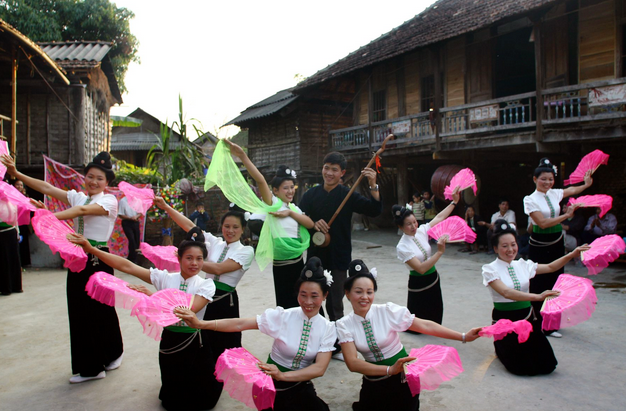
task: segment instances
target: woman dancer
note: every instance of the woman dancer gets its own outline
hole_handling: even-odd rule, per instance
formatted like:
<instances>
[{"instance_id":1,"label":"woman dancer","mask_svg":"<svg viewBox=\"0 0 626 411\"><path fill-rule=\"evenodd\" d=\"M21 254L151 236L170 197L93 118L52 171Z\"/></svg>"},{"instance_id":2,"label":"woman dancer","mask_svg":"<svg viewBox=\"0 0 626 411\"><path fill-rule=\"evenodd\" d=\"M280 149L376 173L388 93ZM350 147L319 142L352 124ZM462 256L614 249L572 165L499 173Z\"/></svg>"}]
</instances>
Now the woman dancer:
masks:
<instances>
[{"instance_id":1,"label":"woman dancer","mask_svg":"<svg viewBox=\"0 0 626 411\"><path fill-rule=\"evenodd\" d=\"M219 385L212 371L215 365L208 342L210 337L207 332L190 328L180 322L163 329L159 353L159 362L162 384L159 395L163 407L168 410L201 410L212 409L218 401L220 392L215 388ZM98 257L102 261L114 268L138 278L160 290L171 288L181 290L194 296L192 310L202 316L208 303L212 300L215 292L215 286L212 280L199 277L207 251L202 232L196 228L188 233L187 239L181 242L177 251L181 273L170 273L166 270L160 270L153 268L147 269L137 265L126 259L100 250L94 247L81 235L71 235L70 240L79 245L87 252ZM186 390L190 379L199 387L203 388L203 395L180 395Z\"/></svg>"},{"instance_id":2,"label":"woman dancer","mask_svg":"<svg viewBox=\"0 0 626 411\"><path fill-rule=\"evenodd\" d=\"M310 380L324 375L330 361L336 338L335 324L327 320L319 314L320 307L328 294L332 280L324 271L318 258L313 256L306 264L296 284L299 306L285 310L281 307L269 309L255 318L229 319L206 321L200 321L193 313L186 309L176 309L177 314L191 327L229 333L252 329L258 329L263 333L275 339L266 364L260 364L260 368L273 378L277 390L273 410L280 411L302 410L307 411L324 411L329 409L326 403L317 396L314 386Z\"/></svg>"},{"instance_id":3,"label":"woman dancer","mask_svg":"<svg viewBox=\"0 0 626 411\"><path fill-rule=\"evenodd\" d=\"M279 166L275 176L271 181L271 190L265 179L242 149L237 145L228 140L224 140L230 147L230 153L239 158L257 184L263 200L268 206L274 206L280 203L278 211L270 212L271 217L266 220L265 224L278 224L277 230L272 230L271 237L273 244L273 271L276 305L285 308L297 307L298 303L294 287L304 266L303 253L309 246L309 229L314 228L314 222L307 216L302 213L301 209L292 203L295 193L296 173L283 165Z\"/></svg>"},{"instance_id":4,"label":"woman dancer","mask_svg":"<svg viewBox=\"0 0 626 411\"><path fill-rule=\"evenodd\" d=\"M546 264L564 255L564 234L561 223L572 217L575 210L574 206L568 208L565 214L559 215L561 200L566 197L577 195L592 185L591 171L586 173L583 185L561 189L553 189L557 168L546 158L542 158L538 166L535 170L533 180L537 188L531 195L524 197L524 212L531 218L532 230L530 240L529 259L541 264ZM564 271L560 269L554 272L533 279L530 283L530 293L538 293L552 289L558 277ZM541 302L532 302L536 315L540 317ZM557 338L563 336L555 331L546 331L546 334Z\"/></svg>"},{"instance_id":5,"label":"woman dancer","mask_svg":"<svg viewBox=\"0 0 626 411\"><path fill-rule=\"evenodd\" d=\"M397 257L406 265L410 272L409 277L407 306L410 312L420 318L434 321L441 325L443 314L443 303L439 278L435 265L445 250L445 238L440 239L437 243L437 252L433 253L428 240L429 238L427 233L430 228L435 226L449 216L460 199L457 187L453 194L453 201L429 222L423 225L418 224L411 209L407 209L396 204L392 208L395 224L402 231L403 235L397 245Z\"/></svg>"},{"instance_id":6,"label":"woman dancer","mask_svg":"<svg viewBox=\"0 0 626 411\"><path fill-rule=\"evenodd\" d=\"M85 381L104 378L107 371L114 370L121 365L123 353L123 343L115 308L98 302L90 298L85 291L85 287L91 275L99 270L113 275L113 268L104 263L99 262L98 258L89 254L86 268L77 274L68 270L67 285L67 293L72 365L72 374L80 374L70 378L70 383L81 383ZM113 195L104 193L105 188L115 178L109 153L101 152L84 168L86 194L75 190L65 191L55 187L48 183L22 174L16 168L12 158L8 156L2 156L1 161L7 168L7 172L31 188L66 204L71 207L54 215L60 220L74 219L74 229L86 237L94 247L108 251L107 243L112 232L117 215L117 200ZM87 323L96 323L98 327L87 327Z\"/></svg>"},{"instance_id":7,"label":"woman dancer","mask_svg":"<svg viewBox=\"0 0 626 411\"><path fill-rule=\"evenodd\" d=\"M507 370L516 375L526 375L549 374L556 368L557 362L550 344L541 330L541 319L536 310L531 306L531 302L543 302L546 297L559 295L557 290L545 290L539 294L529 292L529 282L537 275L546 275L560 269L571 259L579 256L581 252L590 248L586 245L577 248L570 253L548 264L539 264L530 260L515 260L518 250L516 228L505 220L500 219L495 222L493 240L494 250L498 257L495 261L482 267L483 282L485 286L489 286L494 303L492 318L494 323L502 318L516 321L525 319L532 323L533 329L527 341L520 344L515 334L508 335L502 340L494 341L495 350L498 357Z\"/></svg>"},{"instance_id":8,"label":"woman dancer","mask_svg":"<svg viewBox=\"0 0 626 411\"><path fill-rule=\"evenodd\" d=\"M20 263L22 267L26 267L31 265L31 263L29 237L31 230L30 224L19 225L20 238L19 247ZM23 184L21 180L15 180L13 183L14 187L22 194L27 197L29 197ZM29 215L31 214L29 211Z\"/></svg>"},{"instance_id":9,"label":"woman dancer","mask_svg":"<svg viewBox=\"0 0 626 411\"><path fill-rule=\"evenodd\" d=\"M376 279L361 260L355 260L350 263L348 280L344 284L345 295L352 305L354 311L337 321L337 332L346 364L350 371L364 374L358 402L353 403L352 408L356 411L375 411L384 410L413 411L419 409L419 395L413 397L407 383L402 383L403 364L416 358L409 357L400 340L399 332L409 330L438 337L465 342L475 340L481 328L475 328L466 333L456 332L431 321L421 319L410 313L408 309L389 302L385 304L373 304L377 287ZM357 352L362 354L365 360L358 358Z\"/></svg>"},{"instance_id":10,"label":"woman dancer","mask_svg":"<svg viewBox=\"0 0 626 411\"><path fill-rule=\"evenodd\" d=\"M12 293L22 293L22 269L20 263L20 259L15 257L19 255L19 235L17 227L18 221L18 212L16 206L6 201L0 200L0 214L4 219L0 219L0 295L9 295Z\"/></svg>"},{"instance_id":11,"label":"woman dancer","mask_svg":"<svg viewBox=\"0 0 626 411\"><path fill-rule=\"evenodd\" d=\"M239 318L239 301L236 287L245 273L250 267L254 258L254 249L249 246L244 246L240 240L247 223L244 213L234 210L230 210L221 217L221 230L223 238L217 237L207 231L202 233L209 251L202 268L206 274L206 278L214 281L216 289L212 303L208 305L204 314L204 320L210 320L224 318ZM241 347L241 332L226 334L207 331L208 339L203 341L210 345L214 363L224 350L230 348ZM167 212L170 217L187 233L195 227L192 221L168 205L160 196L153 201L157 206ZM223 385L219 381L216 386L210 389L217 389L216 393L209 392L209 396L219 398Z\"/></svg>"}]
</instances>

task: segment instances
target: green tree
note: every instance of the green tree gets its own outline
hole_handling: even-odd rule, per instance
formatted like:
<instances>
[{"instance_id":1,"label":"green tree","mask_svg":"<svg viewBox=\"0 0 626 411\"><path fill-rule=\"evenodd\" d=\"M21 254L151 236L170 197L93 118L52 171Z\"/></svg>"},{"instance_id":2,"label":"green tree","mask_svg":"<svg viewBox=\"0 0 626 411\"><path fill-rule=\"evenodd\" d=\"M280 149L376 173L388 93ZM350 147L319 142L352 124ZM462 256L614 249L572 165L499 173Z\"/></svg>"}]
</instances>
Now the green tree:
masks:
<instances>
[{"instance_id":1,"label":"green tree","mask_svg":"<svg viewBox=\"0 0 626 411\"><path fill-rule=\"evenodd\" d=\"M107 41L113 43L113 47L109 54L121 92L127 92L124 81L124 76L131 62L139 62L138 54L138 42L136 38L130 31L129 21L134 17L134 13L126 8L119 8L107 0L0 0L0 18L12 25L32 40L38 42L82 40L89 41Z\"/></svg>"}]
</instances>

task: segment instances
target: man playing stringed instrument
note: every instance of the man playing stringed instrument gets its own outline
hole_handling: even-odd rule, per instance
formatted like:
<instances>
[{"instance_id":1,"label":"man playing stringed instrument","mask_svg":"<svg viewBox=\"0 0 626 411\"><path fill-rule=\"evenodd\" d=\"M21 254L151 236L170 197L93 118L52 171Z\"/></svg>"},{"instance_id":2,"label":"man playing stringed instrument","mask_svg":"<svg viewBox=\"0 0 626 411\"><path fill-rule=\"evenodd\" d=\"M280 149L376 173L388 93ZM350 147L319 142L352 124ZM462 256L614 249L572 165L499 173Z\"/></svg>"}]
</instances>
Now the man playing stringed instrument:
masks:
<instances>
[{"instance_id":1,"label":"man playing stringed instrument","mask_svg":"<svg viewBox=\"0 0 626 411\"><path fill-rule=\"evenodd\" d=\"M326 306L330 320L334 321L343 317L343 284L347 276L347 271L351 258L351 221L353 212L363 214L369 217L375 217L381 214L382 210L379 188L376 182L376 171L368 167L364 168L360 173L368 180L371 197L367 198L359 193L353 192L331 225L329 223L337 209L348 194L350 189L339 182L346 172L347 162L342 153L332 152L324 157L322 172L324 184L313 187L305 193L299 205L303 212L311 218L315 223L312 233L319 232L330 235L330 243L325 247L315 246L312 241L307 253L307 259L317 256L322 262L323 267L331 271L333 282L327 301Z\"/></svg>"}]
</instances>

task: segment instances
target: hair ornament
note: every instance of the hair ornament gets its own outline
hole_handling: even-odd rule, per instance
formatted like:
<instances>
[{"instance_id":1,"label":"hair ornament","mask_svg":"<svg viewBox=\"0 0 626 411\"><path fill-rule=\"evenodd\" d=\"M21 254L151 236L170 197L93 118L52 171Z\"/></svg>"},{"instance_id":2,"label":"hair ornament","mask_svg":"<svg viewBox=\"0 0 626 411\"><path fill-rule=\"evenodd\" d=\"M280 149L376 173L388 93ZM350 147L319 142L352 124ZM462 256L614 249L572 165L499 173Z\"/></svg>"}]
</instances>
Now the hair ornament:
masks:
<instances>
[{"instance_id":1,"label":"hair ornament","mask_svg":"<svg viewBox=\"0 0 626 411\"><path fill-rule=\"evenodd\" d=\"M235 207L235 203L233 202L232 201L229 205L229 208L231 208Z\"/></svg>"},{"instance_id":2,"label":"hair ornament","mask_svg":"<svg viewBox=\"0 0 626 411\"><path fill-rule=\"evenodd\" d=\"M378 268L374 267L370 270L370 273L374 279L377 279L377 269Z\"/></svg>"},{"instance_id":3,"label":"hair ornament","mask_svg":"<svg viewBox=\"0 0 626 411\"><path fill-rule=\"evenodd\" d=\"M333 282L333 279L330 271L326 270L324 270L324 276L326 279L326 283L329 287Z\"/></svg>"},{"instance_id":4,"label":"hair ornament","mask_svg":"<svg viewBox=\"0 0 626 411\"><path fill-rule=\"evenodd\" d=\"M357 265L354 267L355 271L360 272L362 268L361 265Z\"/></svg>"},{"instance_id":5,"label":"hair ornament","mask_svg":"<svg viewBox=\"0 0 626 411\"><path fill-rule=\"evenodd\" d=\"M501 229L504 230L508 228L508 225L506 223L502 223L504 224L501 224Z\"/></svg>"},{"instance_id":6,"label":"hair ornament","mask_svg":"<svg viewBox=\"0 0 626 411\"><path fill-rule=\"evenodd\" d=\"M554 171L556 177L557 174L558 176L558 170L556 165L553 165L552 167Z\"/></svg>"},{"instance_id":7,"label":"hair ornament","mask_svg":"<svg viewBox=\"0 0 626 411\"><path fill-rule=\"evenodd\" d=\"M397 210L395 213L396 216L400 216L402 212L400 211L402 210Z\"/></svg>"},{"instance_id":8,"label":"hair ornament","mask_svg":"<svg viewBox=\"0 0 626 411\"><path fill-rule=\"evenodd\" d=\"M314 275L313 274L312 270L306 270L305 272L305 276L306 278L310 278Z\"/></svg>"},{"instance_id":9,"label":"hair ornament","mask_svg":"<svg viewBox=\"0 0 626 411\"><path fill-rule=\"evenodd\" d=\"M292 170L291 170L288 168L287 168L284 170L287 175L288 175L290 174Z\"/></svg>"},{"instance_id":10,"label":"hair ornament","mask_svg":"<svg viewBox=\"0 0 626 411\"><path fill-rule=\"evenodd\" d=\"M544 164L549 165L550 163L551 162L547 159L545 159L544 162Z\"/></svg>"},{"instance_id":11,"label":"hair ornament","mask_svg":"<svg viewBox=\"0 0 626 411\"><path fill-rule=\"evenodd\" d=\"M251 213L247 211L244 213L244 217L245 221L248 221L250 219L251 215Z\"/></svg>"}]
</instances>

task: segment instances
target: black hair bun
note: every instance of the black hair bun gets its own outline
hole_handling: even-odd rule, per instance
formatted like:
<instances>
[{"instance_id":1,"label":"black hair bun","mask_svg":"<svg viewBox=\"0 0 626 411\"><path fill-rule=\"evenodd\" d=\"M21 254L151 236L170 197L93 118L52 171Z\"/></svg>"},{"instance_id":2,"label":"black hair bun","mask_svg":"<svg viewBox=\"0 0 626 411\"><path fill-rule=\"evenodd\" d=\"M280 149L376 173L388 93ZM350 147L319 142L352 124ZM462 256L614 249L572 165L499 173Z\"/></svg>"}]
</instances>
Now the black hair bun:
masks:
<instances>
[{"instance_id":1,"label":"black hair bun","mask_svg":"<svg viewBox=\"0 0 626 411\"><path fill-rule=\"evenodd\" d=\"M516 229L515 225L510 223L503 219L499 219L494 222L494 236L495 234L508 233L516 233Z\"/></svg>"},{"instance_id":2,"label":"black hair bun","mask_svg":"<svg viewBox=\"0 0 626 411\"><path fill-rule=\"evenodd\" d=\"M394 221L397 226L399 226L403 225L404 219L409 216L413 214L413 211L397 204L392 206L392 214Z\"/></svg>"},{"instance_id":3,"label":"black hair bun","mask_svg":"<svg viewBox=\"0 0 626 411\"><path fill-rule=\"evenodd\" d=\"M363 275L370 274L370 272L368 268L365 263L361 260L357 259L350 262L348 270L349 277L352 277L356 275Z\"/></svg>"},{"instance_id":4,"label":"black hair bun","mask_svg":"<svg viewBox=\"0 0 626 411\"><path fill-rule=\"evenodd\" d=\"M231 202L229 205L229 211L234 211L243 213L246 211L234 203Z\"/></svg>"},{"instance_id":5,"label":"black hair bun","mask_svg":"<svg viewBox=\"0 0 626 411\"><path fill-rule=\"evenodd\" d=\"M306 280L318 280L325 279L324 270L321 261L318 257L312 257L306 262L305 266L301 272L301 279Z\"/></svg>"},{"instance_id":6,"label":"black hair bun","mask_svg":"<svg viewBox=\"0 0 626 411\"><path fill-rule=\"evenodd\" d=\"M546 172L550 172L554 174L556 176L558 171L557 167L551 163L550 159L543 157L540 161L538 166L535 171L536 175L537 173Z\"/></svg>"},{"instance_id":7,"label":"black hair bun","mask_svg":"<svg viewBox=\"0 0 626 411\"><path fill-rule=\"evenodd\" d=\"M90 168L96 167L104 172L108 182L112 182L115 178L115 174L112 169L112 164L111 157L109 152L103 151L94 157L92 161L86 166L84 171L86 175Z\"/></svg>"},{"instance_id":8,"label":"black hair bun","mask_svg":"<svg viewBox=\"0 0 626 411\"><path fill-rule=\"evenodd\" d=\"M292 169L285 165L279 165L275 175L276 178L296 178L296 174L295 170Z\"/></svg>"},{"instance_id":9,"label":"black hair bun","mask_svg":"<svg viewBox=\"0 0 626 411\"><path fill-rule=\"evenodd\" d=\"M196 226L191 229L186 233L185 240L190 241L194 241L202 243L205 243L205 237L202 230L198 227Z\"/></svg>"}]
</instances>

